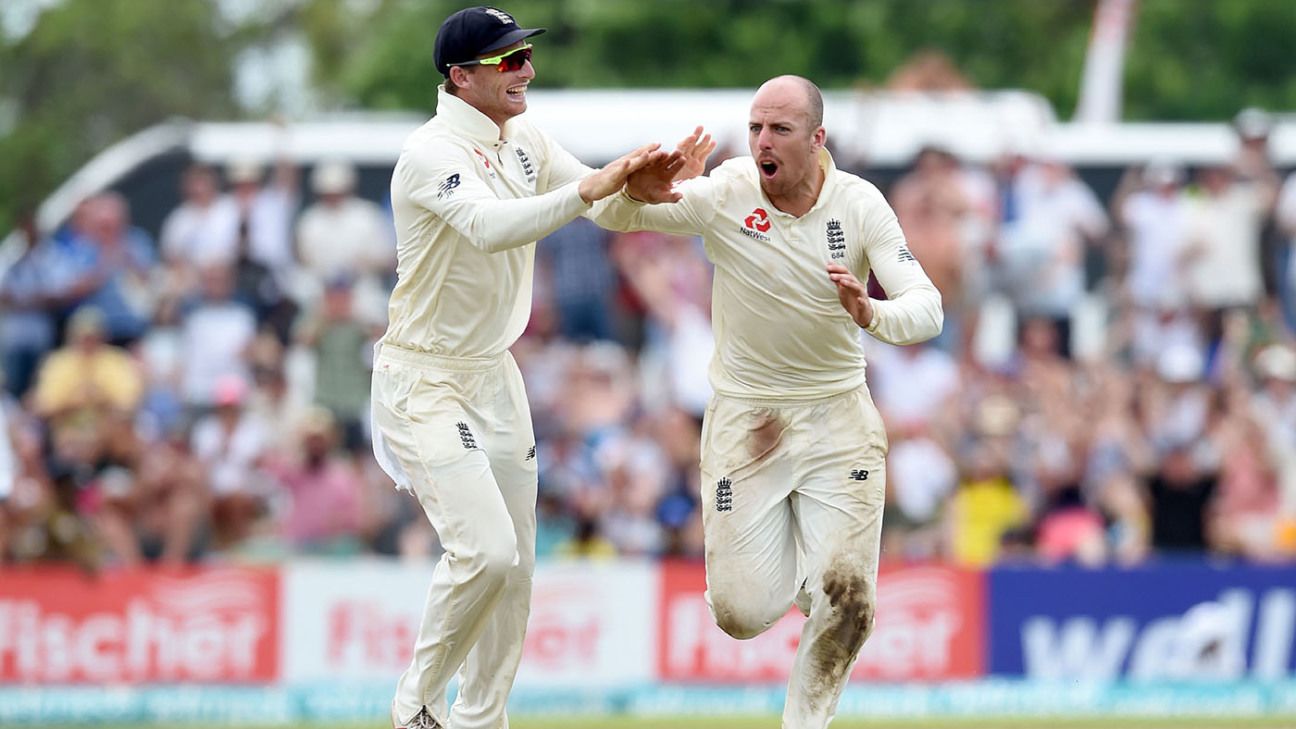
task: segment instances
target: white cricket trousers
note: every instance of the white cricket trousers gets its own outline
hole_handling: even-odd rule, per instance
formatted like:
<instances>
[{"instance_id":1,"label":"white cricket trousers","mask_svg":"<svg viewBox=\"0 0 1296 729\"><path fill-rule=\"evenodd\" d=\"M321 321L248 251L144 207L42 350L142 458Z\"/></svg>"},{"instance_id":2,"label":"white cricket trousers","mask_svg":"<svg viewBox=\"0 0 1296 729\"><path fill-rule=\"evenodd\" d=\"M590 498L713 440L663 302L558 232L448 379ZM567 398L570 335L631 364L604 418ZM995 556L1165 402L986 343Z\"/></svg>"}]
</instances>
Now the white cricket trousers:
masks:
<instances>
[{"instance_id":1,"label":"white cricket trousers","mask_svg":"<svg viewBox=\"0 0 1296 729\"><path fill-rule=\"evenodd\" d=\"M509 352L493 359L459 359L438 357L382 344L375 360L372 393L375 452L380 463L398 485L413 490L438 535L445 552L435 566L411 663L397 683L394 712L402 719L412 717L423 705L447 729L507 729L506 704L521 657L530 604L535 558L537 475L532 424L521 374ZM454 673L461 674L455 706L447 710L446 691Z\"/></svg>"},{"instance_id":2,"label":"white cricket trousers","mask_svg":"<svg viewBox=\"0 0 1296 729\"><path fill-rule=\"evenodd\" d=\"M865 386L829 399L794 404L747 401L715 396L705 414L702 441L702 495L708 604L719 627L734 638L749 639L765 631L786 614L794 602L808 615L791 672L782 723L783 729L821 729L829 724L858 653L874 627L877 570L885 489L885 460L888 444L882 420Z\"/></svg>"}]
</instances>

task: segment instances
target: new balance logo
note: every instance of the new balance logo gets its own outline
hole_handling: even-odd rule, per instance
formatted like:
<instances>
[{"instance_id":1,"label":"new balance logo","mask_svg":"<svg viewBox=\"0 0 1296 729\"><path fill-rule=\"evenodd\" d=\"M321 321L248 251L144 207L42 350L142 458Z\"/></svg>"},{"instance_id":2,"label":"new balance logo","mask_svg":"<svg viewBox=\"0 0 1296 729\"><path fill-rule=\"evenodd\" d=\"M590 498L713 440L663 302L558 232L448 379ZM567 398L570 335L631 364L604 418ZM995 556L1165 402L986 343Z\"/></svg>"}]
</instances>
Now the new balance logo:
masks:
<instances>
[{"instance_id":1,"label":"new balance logo","mask_svg":"<svg viewBox=\"0 0 1296 729\"><path fill-rule=\"evenodd\" d=\"M461 182L459 173L454 173L447 177L438 187L437 198L442 199L453 194L454 189L458 187Z\"/></svg>"},{"instance_id":2,"label":"new balance logo","mask_svg":"<svg viewBox=\"0 0 1296 729\"><path fill-rule=\"evenodd\" d=\"M726 477L721 479L717 482L716 493L715 508L717 512L727 512L732 511L732 483L730 479Z\"/></svg>"},{"instance_id":3,"label":"new balance logo","mask_svg":"<svg viewBox=\"0 0 1296 729\"><path fill-rule=\"evenodd\" d=\"M916 260L908 248L903 245L899 250L898 260L901 262L913 262Z\"/></svg>"},{"instance_id":4,"label":"new balance logo","mask_svg":"<svg viewBox=\"0 0 1296 729\"><path fill-rule=\"evenodd\" d=\"M865 469L855 469L850 471L850 479L858 481L864 481L868 479L869 474L869 470Z\"/></svg>"},{"instance_id":5,"label":"new balance logo","mask_svg":"<svg viewBox=\"0 0 1296 729\"><path fill-rule=\"evenodd\" d=\"M456 424L464 448L468 450L476 449L477 445L474 437L467 423L461 421Z\"/></svg>"},{"instance_id":6,"label":"new balance logo","mask_svg":"<svg viewBox=\"0 0 1296 729\"><path fill-rule=\"evenodd\" d=\"M524 460L529 461L535 460L536 456L536 446L532 445L528 450Z\"/></svg>"},{"instance_id":7,"label":"new balance logo","mask_svg":"<svg viewBox=\"0 0 1296 729\"><path fill-rule=\"evenodd\" d=\"M832 219L827 222L826 231L827 245L831 258L835 260L839 260L845 258L845 251L846 247L844 233L839 220Z\"/></svg>"},{"instance_id":8,"label":"new balance logo","mask_svg":"<svg viewBox=\"0 0 1296 729\"><path fill-rule=\"evenodd\" d=\"M515 22L511 15L494 8L484 8L483 12L494 17L503 24L511 24Z\"/></svg>"}]
</instances>

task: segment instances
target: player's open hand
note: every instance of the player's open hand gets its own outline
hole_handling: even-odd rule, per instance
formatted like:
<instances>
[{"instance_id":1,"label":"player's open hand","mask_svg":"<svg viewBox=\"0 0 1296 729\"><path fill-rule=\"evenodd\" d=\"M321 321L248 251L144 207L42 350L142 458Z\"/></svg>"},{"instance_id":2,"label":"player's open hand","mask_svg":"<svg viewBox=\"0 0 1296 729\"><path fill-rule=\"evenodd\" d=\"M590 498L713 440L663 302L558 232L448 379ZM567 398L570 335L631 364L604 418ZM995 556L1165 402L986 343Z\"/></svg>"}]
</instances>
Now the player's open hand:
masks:
<instances>
[{"instance_id":1,"label":"player's open hand","mask_svg":"<svg viewBox=\"0 0 1296 729\"><path fill-rule=\"evenodd\" d=\"M683 160L683 164L675 175L674 181L678 182L699 176L705 171L706 161L718 144L709 133L705 134L702 126L697 126L693 133L679 142L676 148L676 153L680 154Z\"/></svg>"},{"instance_id":2,"label":"player's open hand","mask_svg":"<svg viewBox=\"0 0 1296 729\"><path fill-rule=\"evenodd\" d=\"M861 328L867 328L872 322L874 312L871 298L868 296L866 287L859 281L849 269L839 264L829 263L826 267L830 280L835 284L841 305Z\"/></svg>"},{"instance_id":3,"label":"player's open hand","mask_svg":"<svg viewBox=\"0 0 1296 729\"><path fill-rule=\"evenodd\" d=\"M652 204L677 202L682 198L681 194L673 190L673 180L685 163L683 155L678 151L652 160L628 176L626 184L626 193L636 201Z\"/></svg>"},{"instance_id":4,"label":"player's open hand","mask_svg":"<svg viewBox=\"0 0 1296 729\"><path fill-rule=\"evenodd\" d=\"M644 145L617 159L586 177L580 182L578 190L581 197L587 204L597 201L621 190L630 174L650 164L658 163L669 155L659 150L660 144L653 143Z\"/></svg>"}]
</instances>

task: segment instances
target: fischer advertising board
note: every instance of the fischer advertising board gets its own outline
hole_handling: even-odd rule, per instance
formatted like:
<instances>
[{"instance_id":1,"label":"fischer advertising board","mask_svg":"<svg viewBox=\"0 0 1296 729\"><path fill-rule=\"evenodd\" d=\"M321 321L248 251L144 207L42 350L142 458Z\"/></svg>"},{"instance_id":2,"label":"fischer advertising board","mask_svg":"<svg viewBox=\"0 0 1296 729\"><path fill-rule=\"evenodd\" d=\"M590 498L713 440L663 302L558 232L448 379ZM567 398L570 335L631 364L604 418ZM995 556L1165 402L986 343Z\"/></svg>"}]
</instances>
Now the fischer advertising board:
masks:
<instances>
[{"instance_id":1,"label":"fischer advertising board","mask_svg":"<svg viewBox=\"0 0 1296 729\"><path fill-rule=\"evenodd\" d=\"M1194 680L1289 679L1296 675L1296 567L1220 566L1197 562L1162 564L1123 570L999 568L988 573L991 642L988 667L995 674L1044 679L1106 681Z\"/></svg>"},{"instance_id":2,"label":"fischer advertising board","mask_svg":"<svg viewBox=\"0 0 1296 729\"><path fill-rule=\"evenodd\" d=\"M96 578L71 569L51 568L6 570L0 580L0 683L38 684L51 683L133 684L138 683L257 683L277 679L279 638L278 575L274 570L213 568L197 570L116 572Z\"/></svg>"},{"instance_id":3,"label":"fischer advertising board","mask_svg":"<svg viewBox=\"0 0 1296 729\"><path fill-rule=\"evenodd\" d=\"M971 678L982 675L984 653L982 579L979 573L938 566L922 567L882 568L878 583L878 607L874 632L864 647L851 677L856 680L887 681L924 681ZM786 682L805 618L794 608L764 634L745 641L735 640L716 627L704 600L705 574L701 564L667 563L662 568L658 677L663 680L681 682Z\"/></svg>"},{"instance_id":4,"label":"fischer advertising board","mask_svg":"<svg viewBox=\"0 0 1296 729\"><path fill-rule=\"evenodd\" d=\"M338 563L294 563L285 567L285 614L284 679L291 683L333 680L394 682L410 661L432 570L432 563L414 564L374 560ZM517 687L546 686L599 687L652 680L656 594L655 565L636 562L594 563L554 563L539 564L534 578L532 607Z\"/></svg>"}]
</instances>

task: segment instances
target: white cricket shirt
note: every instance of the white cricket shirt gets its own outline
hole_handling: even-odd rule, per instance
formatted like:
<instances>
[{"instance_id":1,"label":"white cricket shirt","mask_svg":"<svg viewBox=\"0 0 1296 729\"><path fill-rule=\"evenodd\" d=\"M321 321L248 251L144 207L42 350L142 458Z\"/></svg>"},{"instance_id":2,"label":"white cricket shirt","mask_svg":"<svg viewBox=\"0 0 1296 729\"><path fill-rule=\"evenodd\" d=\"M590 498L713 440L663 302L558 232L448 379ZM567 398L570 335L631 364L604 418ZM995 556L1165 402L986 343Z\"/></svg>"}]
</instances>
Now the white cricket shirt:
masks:
<instances>
[{"instance_id":1,"label":"white cricket shirt","mask_svg":"<svg viewBox=\"0 0 1296 729\"><path fill-rule=\"evenodd\" d=\"M590 207L578 195L578 181L591 171L521 116L508 120L502 130L482 113L440 87L436 116L409 136L392 174L392 204L397 237L398 279L389 303L389 325L382 344L449 357L495 357L506 351L522 333L530 314L535 243Z\"/></svg>"},{"instance_id":2,"label":"white cricket shirt","mask_svg":"<svg viewBox=\"0 0 1296 729\"><path fill-rule=\"evenodd\" d=\"M727 160L709 175L679 185L684 200L676 204L642 205L618 194L599 222L617 230L650 230L703 236L706 254L715 266L711 311L717 347L708 372L715 392L724 396L749 400L792 401L817 399L847 392L865 383L865 362L856 324L840 303L836 289L825 269L826 262L840 262L865 282L871 269L890 300L874 302L874 318L867 331L882 341L904 345L929 339L940 332L943 320L939 293L910 252L895 215L877 188L859 177L837 170L826 150L820 156L826 180L812 210L798 218L776 209L760 189L757 167L751 157Z\"/></svg>"}]
</instances>

